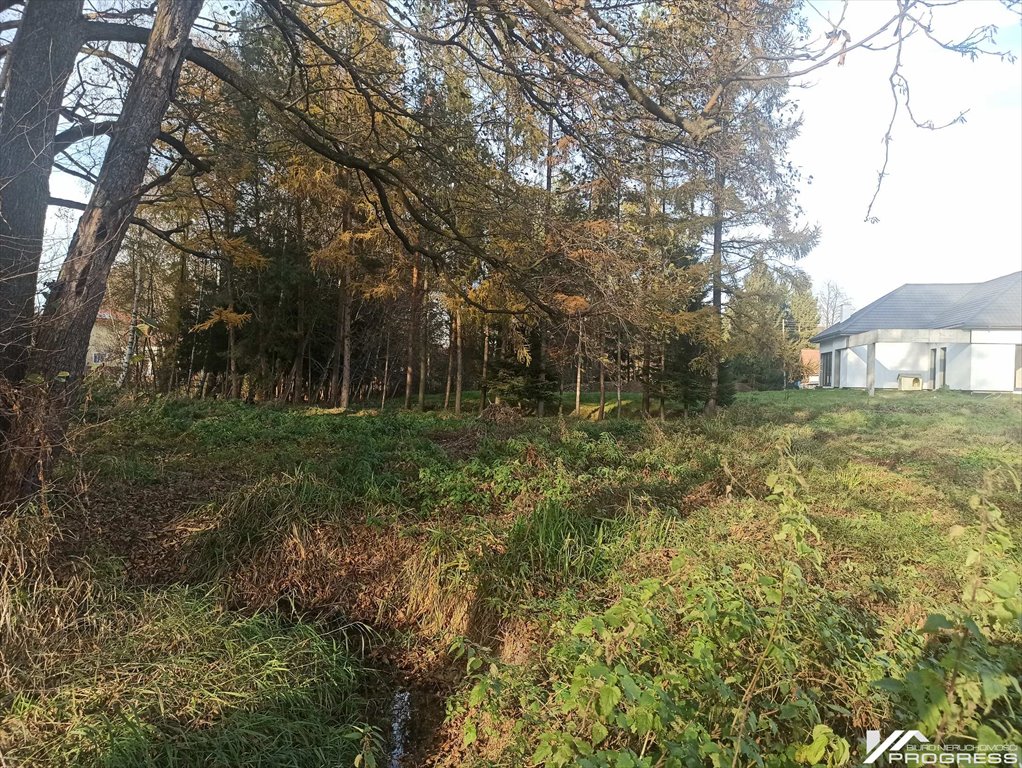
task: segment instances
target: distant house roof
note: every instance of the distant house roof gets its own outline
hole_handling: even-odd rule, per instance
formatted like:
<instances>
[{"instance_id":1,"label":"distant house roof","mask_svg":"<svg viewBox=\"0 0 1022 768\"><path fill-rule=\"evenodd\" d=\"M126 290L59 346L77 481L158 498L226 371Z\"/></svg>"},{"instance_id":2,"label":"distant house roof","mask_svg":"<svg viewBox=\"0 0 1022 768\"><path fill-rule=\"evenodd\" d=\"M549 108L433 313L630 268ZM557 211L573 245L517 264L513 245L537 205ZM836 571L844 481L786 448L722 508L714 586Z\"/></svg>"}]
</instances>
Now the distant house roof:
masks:
<instances>
[{"instance_id":1,"label":"distant house roof","mask_svg":"<svg viewBox=\"0 0 1022 768\"><path fill-rule=\"evenodd\" d=\"M815 348L805 348L800 350L800 359L802 370L808 375L815 375L819 373L820 357L820 350Z\"/></svg>"},{"instance_id":2,"label":"distant house roof","mask_svg":"<svg viewBox=\"0 0 1022 768\"><path fill-rule=\"evenodd\" d=\"M954 329L985 330L1022 328L1022 271L981 283L943 284L906 284L859 310L843 321L835 324L813 337L813 342L880 329Z\"/></svg>"}]
</instances>

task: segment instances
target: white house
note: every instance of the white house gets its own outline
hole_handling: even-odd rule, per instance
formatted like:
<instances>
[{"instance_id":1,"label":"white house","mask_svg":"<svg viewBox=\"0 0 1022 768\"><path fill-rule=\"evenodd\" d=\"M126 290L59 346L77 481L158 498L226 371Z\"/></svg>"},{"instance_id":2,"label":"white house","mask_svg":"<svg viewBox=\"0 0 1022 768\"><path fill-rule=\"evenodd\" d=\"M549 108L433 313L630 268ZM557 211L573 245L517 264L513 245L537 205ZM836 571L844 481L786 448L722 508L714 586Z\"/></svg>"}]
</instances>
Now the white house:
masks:
<instances>
[{"instance_id":1,"label":"white house","mask_svg":"<svg viewBox=\"0 0 1022 768\"><path fill-rule=\"evenodd\" d=\"M981 283L949 284L906 284L811 338L820 346L820 386L834 388L895 389L948 389L990 392L1022 392L1022 271Z\"/></svg>"}]
</instances>

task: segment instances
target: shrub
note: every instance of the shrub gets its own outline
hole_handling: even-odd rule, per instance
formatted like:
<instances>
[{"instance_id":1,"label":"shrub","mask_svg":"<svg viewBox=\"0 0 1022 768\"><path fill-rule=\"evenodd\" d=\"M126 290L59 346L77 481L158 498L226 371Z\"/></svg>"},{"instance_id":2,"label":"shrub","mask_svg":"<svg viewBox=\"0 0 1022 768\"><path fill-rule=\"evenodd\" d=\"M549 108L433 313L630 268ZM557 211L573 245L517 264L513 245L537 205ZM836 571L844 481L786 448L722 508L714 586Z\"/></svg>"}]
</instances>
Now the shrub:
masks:
<instances>
[{"instance_id":1,"label":"shrub","mask_svg":"<svg viewBox=\"0 0 1022 768\"><path fill-rule=\"evenodd\" d=\"M773 515L773 555L737 568L705 561L692 553L676 558L670 577L642 580L606 609L556 626L542 660L526 668L489 660L481 649L459 649L468 654L469 686L452 707L452 718L460 722L468 760L550 765L625 766L845 765L862 730L889 722L908 728L914 721L929 734L999 743L1018 738L1019 686L1018 618L1020 607L1017 574L1005 564L1010 538L994 511L978 502L985 530L982 547L986 561L957 617L932 616L922 628L904 630L891 648L874 621L843 604L824 584L824 548L804 502L804 484L787 449L779 471L766 478ZM995 642L980 629L995 620L1015 627ZM949 634L945 642L932 642L936 632ZM879 688L895 692L887 699Z\"/></svg>"}]
</instances>

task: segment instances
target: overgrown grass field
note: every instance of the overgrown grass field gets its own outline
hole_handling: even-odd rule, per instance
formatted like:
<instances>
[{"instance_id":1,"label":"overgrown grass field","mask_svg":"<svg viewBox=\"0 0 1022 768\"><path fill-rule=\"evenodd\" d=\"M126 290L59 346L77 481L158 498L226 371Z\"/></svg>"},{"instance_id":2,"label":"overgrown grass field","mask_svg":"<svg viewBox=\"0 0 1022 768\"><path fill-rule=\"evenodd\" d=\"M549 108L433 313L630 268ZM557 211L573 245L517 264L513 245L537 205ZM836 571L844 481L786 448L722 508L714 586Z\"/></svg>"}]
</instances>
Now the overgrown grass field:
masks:
<instances>
[{"instance_id":1,"label":"overgrown grass field","mask_svg":"<svg viewBox=\"0 0 1022 768\"><path fill-rule=\"evenodd\" d=\"M1022 600L1019 596L1022 451L1022 403L1017 399L946 393L884 394L814 391L747 394L718 418L594 420L593 397L581 418L522 419L500 410L483 419L433 413L346 413L215 401L90 403L70 452L43 497L0 523L0 753L8 766L244 765L289 766L385 765L392 746L390 708L394 691L410 690L413 709L404 765L773 766L860 764L864 730L919 727L933 739L972 745L1022 741Z\"/></svg>"}]
</instances>

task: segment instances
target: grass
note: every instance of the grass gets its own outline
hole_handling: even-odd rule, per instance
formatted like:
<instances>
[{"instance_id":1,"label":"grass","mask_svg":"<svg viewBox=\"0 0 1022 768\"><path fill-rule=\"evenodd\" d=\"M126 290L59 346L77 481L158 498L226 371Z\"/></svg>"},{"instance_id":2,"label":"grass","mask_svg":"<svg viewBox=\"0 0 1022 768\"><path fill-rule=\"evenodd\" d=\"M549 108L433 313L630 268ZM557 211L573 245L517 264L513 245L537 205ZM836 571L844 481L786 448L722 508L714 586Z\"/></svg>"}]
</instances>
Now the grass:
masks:
<instances>
[{"instance_id":1,"label":"grass","mask_svg":"<svg viewBox=\"0 0 1022 768\"><path fill-rule=\"evenodd\" d=\"M160 590L137 590L125 584L117 561L103 560L76 564L59 576L46 572L47 542L53 536L35 510L24 509L2 523L0 551L4 555L0 668L3 673L3 719L0 723L0 751L9 765L82 766L330 766L352 763L357 756L376 747L377 736L368 723L368 703L363 691L369 676L342 637L311 625L287 623L269 614L247 615L227 611L203 590L179 585Z\"/></svg>"},{"instance_id":2,"label":"grass","mask_svg":"<svg viewBox=\"0 0 1022 768\"><path fill-rule=\"evenodd\" d=\"M871 687L874 679L906 673L925 650L915 633L930 614L957 611L969 572L965 557L979 542L970 498L983 486L1017 542L1022 524L1022 499L1009 483L984 479L997 466L1022 474L1022 404L1018 399L960 394L809 391L744 394L720 417L645 422L630 418L593 421L597 395L587 394L582 418L525 419L511 424L482 421L438 412L353 413L211 401L158 401L94 407L58 477L59 488L85 488L62 512L5 522L5 536L23 566L5 571L0 617L18 651L0 658L0 751L26 765L195 764L201 754L217 765L347 764L386 730L387 691L374 681L399 674L446 695L447 725L423 741L418 756L458 763L514 765L531 758L538 746L600 718L577 702L567 711L558 681L572 678L590 646L571 631L577 621L627 609L659 639L642 650L617 637L622 661L636 676L655 662L661 688L704 701L704 711L685 714L701 762L724 713L752 709L761 718L738 737L746 756L779 754L824 721L852 740L866 727L897 727L898 699ZM767 485L778 470L802 481L797 493L818 562L800 567L803 608L777 619L763 581L778 578L792 557L777 534L781 512ZM760 674L772 688L747 702L740 698L761 648L780 648ZM713 604L719 629L703 635L691 609ZM647 605L635 595L650 578L673 585ZM451 647L489 663L455 674ZM665 607L673 599L691 615L682 626ZM995 648L1018 647L1019 634L994 635ZM712 665L687 666L713 642ZM991 708L985 717L1005 734L1003 713ZM606 683L585 678L571 690L595 690ZM781 694L780 680L792 680L804 694Z\"/></svg>"}]
</instances>

